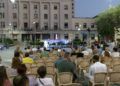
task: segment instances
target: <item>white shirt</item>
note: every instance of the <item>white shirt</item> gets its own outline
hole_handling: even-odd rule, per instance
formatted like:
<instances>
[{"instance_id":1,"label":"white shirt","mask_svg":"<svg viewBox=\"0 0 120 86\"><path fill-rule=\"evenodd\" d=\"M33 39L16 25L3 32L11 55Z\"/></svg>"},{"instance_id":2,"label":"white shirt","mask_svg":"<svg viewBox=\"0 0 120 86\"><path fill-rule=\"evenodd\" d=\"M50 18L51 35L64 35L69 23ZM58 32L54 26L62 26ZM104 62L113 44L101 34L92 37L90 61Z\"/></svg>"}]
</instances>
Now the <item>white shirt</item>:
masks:
<instances>
[{"instance_id":1,"label":"white shirt","mask_svg":"<svg viewBox=\"0 0 120 86\"><path fill-rule=\"evenodd\" d=\"M120 53L118 52L112 52L111 56L114 58L115 57L119 57L120 55Z\"/></svg>"},{"instance_id":2,"label":"white shirt","mask_svg":"<svg viewBox=\"0 0 120 86\"><path fill-rule=\"evenodd\" d=\"M88 78L92 79L93 81L94 77L94 74L97 73L103 72L107 72L107 66L104 64L99 62L95 62L97 63L92 64L89 69Z\"/></svg>"},{"instance_id":3,"label":"white shirt","mask_svg":"<svg viewBox=\"0 0 120 86\"><path fill-rule=\"evenodd\" d=\"M38 78L36 79L37 86L56 86L54 85L52 78L46 78L46 77L45 78ZM40 82L40 81L42 81ZM41 82L43 82L41 83ZM42 83L44 83L42 84ZM39 80L40 79L40 80ZM44 84L44 85L43 85Z\"/></svg>"},{"instance_id":4,"label":"white shirt","mask_svg":"<svg viewBox=\"0 0 120 86\"><path fill-rule=\"evenodd\" d=\"M87 51L82 51L82 52L85 56L89 55L89 52Z\"/></svg>"}]
</instances>

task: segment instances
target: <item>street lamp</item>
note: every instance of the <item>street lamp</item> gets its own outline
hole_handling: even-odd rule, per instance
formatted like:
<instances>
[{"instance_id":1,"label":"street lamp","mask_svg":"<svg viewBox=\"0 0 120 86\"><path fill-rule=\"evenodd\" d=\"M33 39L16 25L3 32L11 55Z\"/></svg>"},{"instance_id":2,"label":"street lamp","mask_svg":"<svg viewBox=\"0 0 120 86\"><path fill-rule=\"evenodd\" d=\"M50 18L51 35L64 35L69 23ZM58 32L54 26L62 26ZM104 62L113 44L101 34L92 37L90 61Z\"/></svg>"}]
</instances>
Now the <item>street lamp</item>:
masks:
<instances>
[{"instance_id":1,"label":"street lamp","mask_svg":"<svg viewBox=\"0 0 120 86\"><path fill-rule=\"evenodd\" d=\"M33 24L35 29L34 38L36 42L36 22L33 22Z\"/></svg>"},{"instance_id":2,"label":"street lamp","mask_svg":"<svg viewBox=\"0 0 120 86\"><path fill-rule=\"evenodd\" d=\"M9 28L10 26L9 31L11 32L9 32L11 35L11 40L13 37L13 32L12 25L13 24L9 23Z\"/></svg>"},{"instance_id":3,"label":"street lamp","mask_svg":"<svg viewBox=\"0 0 120 86\"><path fill-rule=\"evenodd\" d=\"M15 0L9 0L13 3L15 3Z\"/></svg>"},{"instance_id":4,"label":"street lamp","mask_svg":"<svg viewBox=\"0 0 120 86\"><path fill-rule=\"evenodd\" d=\"M79 33L80 36L81 26L81 25L79 25L77 29Z\"/></svg>"}]
</instances>

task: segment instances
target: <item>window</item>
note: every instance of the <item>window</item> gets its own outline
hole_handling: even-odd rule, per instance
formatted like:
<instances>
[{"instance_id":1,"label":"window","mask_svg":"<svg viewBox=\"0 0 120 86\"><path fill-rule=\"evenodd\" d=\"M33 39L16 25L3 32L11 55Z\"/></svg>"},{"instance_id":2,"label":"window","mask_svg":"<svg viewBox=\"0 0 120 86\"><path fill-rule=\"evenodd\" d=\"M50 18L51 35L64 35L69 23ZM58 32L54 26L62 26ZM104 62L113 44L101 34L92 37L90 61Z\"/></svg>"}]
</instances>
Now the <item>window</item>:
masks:
<instances>
[{"instance_id":1,"label":"window","mask_svg":"<svg viewBox=\"0 0 120 86\"><path fill-rule=\"evenodd\" d=\"M75 34L75 39L78 39L79 38L79 34Z\"/></svg>"},{"instance_id":2,"label":"window","mask_svg":"<svg viewBox=\"0 0 120 86\"><path fill-rule=\"evenodd\" d=\"M47 10L48 8L48 6L46 5L44 5L44 10Z\"/></svg>"},{"instance_id":3,"label":"window","mask_svg":"<svg viewBox=\"0 0 120 86\"><path fill-rule=\"evenodd\" d=\"M47 30L48 30L48 23L44 23L44 29Z\"/></svg>"},{"instance_id":4,"label":"window","mask_svg":"<svg viewBox=\"0 0 120 86\"><path fill-rule=\"evenodd\" d=\"M54 19L58 19L58 18L57 14L54 14Z\"/></svg>"},{"instance_id":5,"label":"window","mask_svg":"<svg viewBox=\"0 0 120 86\"><path fill-rule=\"evenodd\" d=\"M17 27L17 22L13 22L13 29L16 29Z\"/></svg>"},{"instance_id":6,"label":"window","mask_svg":"<svg viewBox=\"0 0 120 86\"><path fill-rule=\"evenodd\" d=\"M94 40L95 38L95 34L92 33L91 35L91 39Z\"/></svg>"},{"instance_id":7,"label":"window","mask_svg":"<svg viewBox=\"0 0 120 86\"><path fill-rule=\"evenodd\" d=\"M87 23L84 23L83 26L83 28L87 28Z\"/></svg>"},{"instance_id":8,"label":"window","mask_svg":"<svg viewBox=\"0 0 120 86\"><path fill-rule=\"evenodd\" d=\"M54 23L54 30L57 30L58 28L58 23Z\"/></svg>"},{"instance_id":9,"label":"window","mask_svg":"<svg viewBox=\"0 0 120 86\"><path fill-rule=\"evenodd\" d=\"M0 19L1 19L5 18L5 14L2 12L0 12Z\"/></svg>"},{"instance_id":10,"label":"window","mask_svg":"<svg viewBox=\"0 0 120 86\"><path fill-rule=\"evenodd\" d=\"M17 4L13 4L13 9L17 9Z\"/></svg>"},{"instance_id":11,"label":"window","mask_svg":"<svg viewBox=\"0 0 120 86\"><path fill-rule=\"evenodd\" d=\"M69 39L69 38L68 34L64 34L64 39Z\"/></svg>"},{"instance_id":12,"label":"window","mask_svg":"<svg viewBox=\"0 0 120 86\"><path fill-rule=\"evenodd\" d=\"M54 10L57 10L57 5L54 5Z\"/></svg>"},{"instance_id":13,"label":"window","mask_svg":"<svg viewBox=\"0 0 120 86\"><path fill-rule=\"evenodd\" d=\"M64 10L68 10L68 5L64 5Z\"/></svg>"},{"instance_id":14,"label":"window","mask_svg":"<svg viewBox=\"0 0 120 86\"><path fill-rule=\"evenodd\" d=\"M91 25L91 28L94 28L95 27L93 22Z\"/></svg>"},{"instance_id":15,"label":"window","mask_svg":"<svg viewBox=\"0 0 120 86\"><path fill-rule=\"evenodd\" d=\"M68 14L64 14L64 18L67 19L68 19Z\"/></svg>"},{"instance_id":16,"label":"window","mask_svg":"<svg viewBox=\"0 0 120 86\"><path fill-rule=\"evenodd\" d=\"M38 14L34 14L34 19L37 19L38 18Z\"/></svg>"},{"instance_id":17,"label":"window","mask_svg":"<svg viewBox=\"0 0 120 86\"><path fill-rule=\"evenodd\" d=\"M5 8L4 3L0 3L0 8L4 8L4 6Z\"/></svg>"},{"instance_id":18,"label":"window","mask_svg":"<svg viewBox=\"0 0 120 86\"><path fill-rule=\"evenodd\" d=\"M24 13L23 15L23 19L27 19L28 18L27 13Z\"/></svg>"},{"instance_id":19,"label":"window","mask_svg":"<svg viewBox=\"0 0 120 86\"><path fill-rule=\"evenodd\" d=\"M79 23L75 23L75 28L78 29L79 27Z\"/></svg>"},{"instance_id":20,"label":"window","mask_svg":"<svg viewBox=\"0 0 120 86\"><path fill-rule=\"evenodd\" d=\"M44 19L48 19L48 14L44 14Z\"/></svg>"},{"instance_id":21,"label":"window","mask_svg":"<svg viewBox=\"0 0 120 86\"><path fill-rule=\"evenodd\" d=\"M5 22L0 22L1 26L1 28L5 28Z\"/></svg>"},{"instance_id":22,"label":"window","mask_svg":"<svg viewBox=\"0 0 120 86\"><path fill-rule=\"evenodd\" d=\"M64 28L68 28L68 23L66 23L68 22L64 23Z\"/></svg>"},{"instance_id":23,"label":"window","mask_svg":"<svg viewBox=\"0 0 120 86\"><path fill-rule=\"evenodd\" d=\"M13 13L13 19L16 19L17 17L17 13Z\"/></svg>"},{"instance_id":24,"label":"window","mask_svg":"<svg viewBox=\"0 0 120 86\"><path fill-rule=\"evenodd\" d=\"M37 21L35 24L35 28L38 29L39 27L39 23Z\"/></svg>"},{"instance_id":25,"label":"window","mask_svg":"<svg viewBox=\"0 0 120 86\"><path fill-rule=\"evenodd\" d=\"M26 21L24 24L24 28L28 28L28 23Z\"/></svg>"},{"instance_id":26,"label":"window","mask_svg":"<svg viewBox=\"0 0 120 86\"><path fill-rule=\"evenodd\" d=\"M34 5L34 9L38 9L38 6L36 5Z\"/></svg>"},{"instance_id":27,"label":"window","mask_svg":"<svg viewBox=\"0 0 120 86\"><path fill-rule=\"evenodd\" d=\"M27 4L23 4L23 8L26 9L27 9Z\"/></svg>"}]
</instances>

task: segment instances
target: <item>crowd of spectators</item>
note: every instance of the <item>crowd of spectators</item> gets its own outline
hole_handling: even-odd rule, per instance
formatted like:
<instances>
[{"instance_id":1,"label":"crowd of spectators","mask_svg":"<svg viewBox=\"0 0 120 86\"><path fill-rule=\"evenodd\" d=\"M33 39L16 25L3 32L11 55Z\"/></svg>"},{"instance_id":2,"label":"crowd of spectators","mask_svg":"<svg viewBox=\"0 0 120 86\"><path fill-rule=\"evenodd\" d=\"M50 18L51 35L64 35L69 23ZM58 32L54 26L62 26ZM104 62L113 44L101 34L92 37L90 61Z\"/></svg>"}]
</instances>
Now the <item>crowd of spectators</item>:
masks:
<instances>
[{"instance_id":1,"label":"crowd of spectators","mask_svg":"<svg viewBox=\"0 0 120 86\"><path fill-rule=\"evenodd\" d=\"M44 50L40 50L40 48L31 48L29 45L23 52L18 45L16 49L15 48L13 59L12 57L12 61L11 68L17 71L17 75L14 78L12 82L13 83L10 83L9 78L7 74L5 66L4 67L1 63L2 59L0 57L0 86L38 86L56 86L56 82L55 84L52 78L45 77L47 76L47 70L46 66L41 65L40 67L37 67L37 78L34 78L36 79L32 81L29 78L27 74L28 67L25 65L30 64L34 64L40 59L44 59L42 60L49 59L53 60L54 66L58 73L65 72L69 72L73 74L73 82L77 82L80 83L80 73L81 65L82 61L87 61L88 65L89 63L87 70L88 70L86 76L83 77L87 77L90 80L94 80L94 74L97 73L102 72L106 72L108 71L108 67L106 63L111 62L112 64L113 59L116 58L120 58L120 51L119 53L117 47L113 46L115 47L111 50L108 45L106 45L103 47L102 47L98 44L94 44L90 47L84 46L79 47L79 46L72 48L71 48L70 52L68 52L69 50L60 49L54 48L53 49L49 51L45 48L42 49ZM33 82L34 81L34 84L30 85L31 82ZM53 59L54 56L54 61Z\"/></svg>"}]
</instances>

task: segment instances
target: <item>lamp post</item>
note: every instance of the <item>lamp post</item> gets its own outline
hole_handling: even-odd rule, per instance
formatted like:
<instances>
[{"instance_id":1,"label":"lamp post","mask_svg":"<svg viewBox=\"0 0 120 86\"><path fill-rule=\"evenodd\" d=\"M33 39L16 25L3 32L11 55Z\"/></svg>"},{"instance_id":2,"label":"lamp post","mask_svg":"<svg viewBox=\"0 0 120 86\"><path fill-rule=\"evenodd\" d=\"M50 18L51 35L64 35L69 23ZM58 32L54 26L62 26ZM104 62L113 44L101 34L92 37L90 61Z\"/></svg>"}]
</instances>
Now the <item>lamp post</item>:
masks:
<instances>
[{"instance_id":1,"label":"lamp post","mask_svg":"<svg viewBox=\"0 0 120 86\"><path fill-rule=\"evenodd\" d=\"M36 40L36 22L33 22L34 28L35 28L34 31L35 31L34 36L35 42Z\"/></svg>"},{"instance_id":2,"label":"lamp post","mask_svg":"<svg viewBox=\"0 0 120 86\"><path fill-rule=\"evenodd\" d=\"M13 24L9 23L9 28L10 26L9 31L9 32L11 36L10 36L12 40L13 36L13 32L12 25Z\"/></svg>"},{"instance_id":3,"label":"lamp post","mask_svg":"<svg viewBox=\"0 0 120 86\"><path fill-rule=\"evenodd\" d=\"M76 27L79 34L77 35L80 35L81 27L81 25L80 25ZM79 38L79 37L78 36L78 38Z\"/></svg>"}]
</instances>

